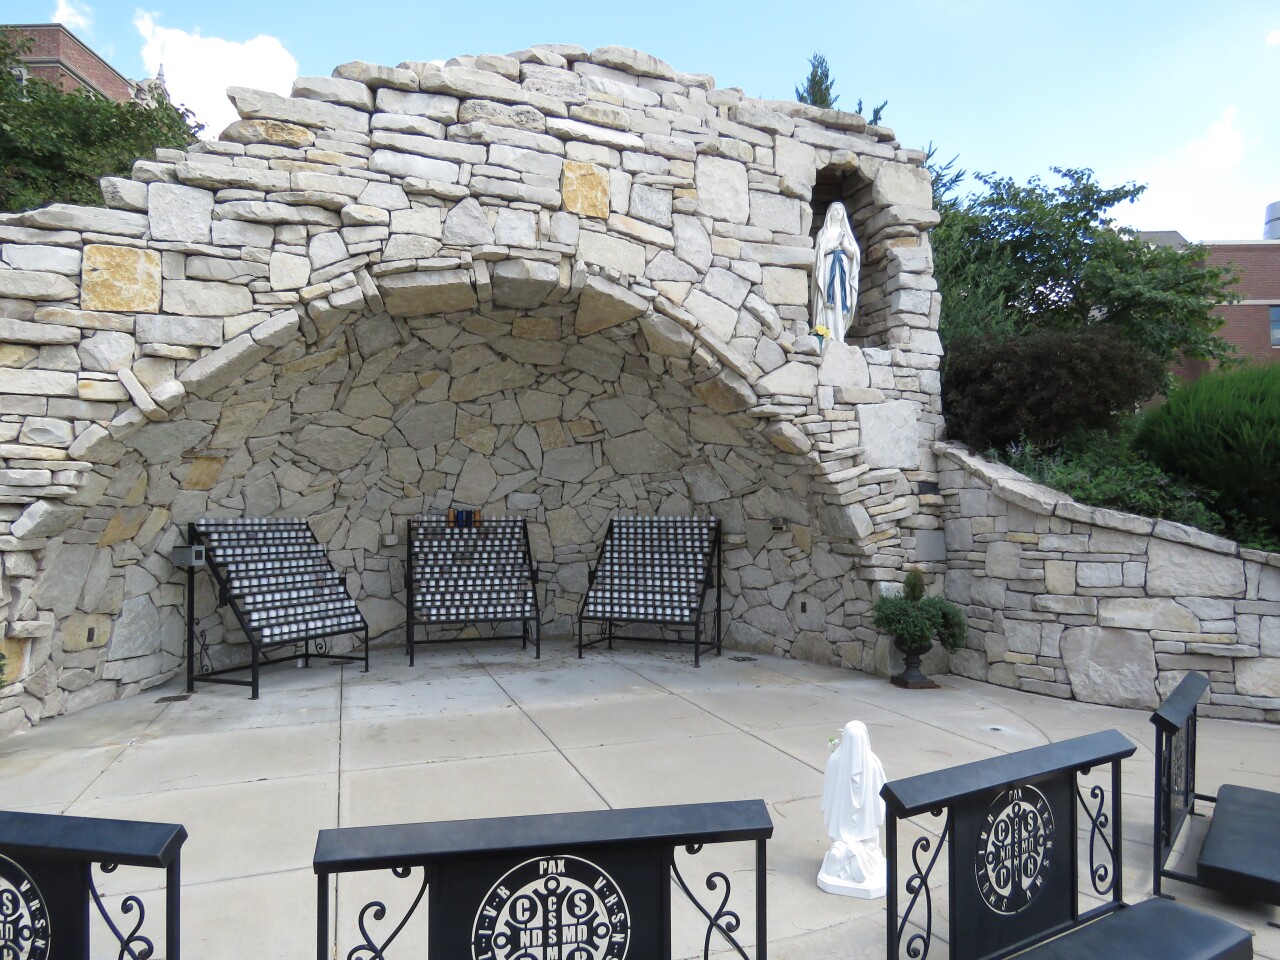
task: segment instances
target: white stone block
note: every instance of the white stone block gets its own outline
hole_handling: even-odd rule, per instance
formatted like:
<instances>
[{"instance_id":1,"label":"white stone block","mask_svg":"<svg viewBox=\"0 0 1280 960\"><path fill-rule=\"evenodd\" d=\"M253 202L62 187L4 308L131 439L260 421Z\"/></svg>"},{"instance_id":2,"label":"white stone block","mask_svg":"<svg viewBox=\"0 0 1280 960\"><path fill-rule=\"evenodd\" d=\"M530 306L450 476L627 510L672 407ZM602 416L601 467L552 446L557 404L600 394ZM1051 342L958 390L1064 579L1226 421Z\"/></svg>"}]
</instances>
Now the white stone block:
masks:
<instances>
[{"instance_id":1,"label":"white stone block","mask_svg":"<svg viewBox=\"0 0 1280 960\"><path fill-rule=\"evenodd\" d=\"M211 191L181 184L153 183L148 186L148 210L152 237L158 240L181 241L200 243L210 242L214 201Z\"/></svg>"},{"instance_id":2,"label":"white stone block","mask_svg":"<svg viewBox=\"0 0 1280 960\"><path fill-rule=\"evenodd\" d=\"M876 404L862 404L857 407L860 432L860 445L866 449L866 462L873 467L892 467L900 469L917 469L920 462L918 416L917 404L907 400L892 400Z\"/></svg>"}]
</instances>

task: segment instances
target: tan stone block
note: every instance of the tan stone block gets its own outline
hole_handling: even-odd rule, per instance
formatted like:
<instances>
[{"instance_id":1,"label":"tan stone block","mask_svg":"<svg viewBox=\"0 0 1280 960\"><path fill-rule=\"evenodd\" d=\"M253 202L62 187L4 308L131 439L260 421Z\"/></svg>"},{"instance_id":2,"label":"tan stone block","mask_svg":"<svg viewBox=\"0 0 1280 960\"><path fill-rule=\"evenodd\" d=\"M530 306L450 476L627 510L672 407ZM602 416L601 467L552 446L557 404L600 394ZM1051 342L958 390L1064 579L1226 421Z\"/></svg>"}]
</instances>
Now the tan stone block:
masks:
<instances>
[{"instance_id":1,"label":"tan stone block","mask_svg":"<svg viewBox=\"0 0 1280 960\"><path fill-rule=\"evenodd\" d=\"M169 509L162 507L156 507L150 513L136 535L135 539L139 548L146 551L163 531L168 523L171 515Z\"/></svg>"},{"instance_id":2,"label":"tan stone block","mask_svg":"<svg viewBox=\"0 0 1280 960\"><path fill-rule=\"evenodd\" d=\"M610 189L609 174L606 168L590 163L566 160L563 166L561 190L564 210L586 216L607 220L610 213Z\"/></svg>"},{"instance_id":3,"label":"tan stone block","mask_svg":"<svg viewBox=\"0 0 1280 960\"><path fill-rule=\"evenodd\" d=\"M231 124L221 135L221 139L244 144L263 143L295 148L309 147L314 141L316 136L309 130L295 124L269 119L242 119Z\"/></svg>"},{"instance_id":4,"label":"tan stone block","mask_svg":"<svg viewBox=\"0 0 1280 960\"><path fill-rule=\"evenodd\" d=\"M138 533L149 512L145 507L135 507L116 513L108 523L100 538L98 546L105 547L130 539Z\"/></svg>"},{"instance_id":5,"label":"tan stone block","mask_svg":"<svg viewBox=\"0 0 1280 960\"><path fill-rule=\"evenodd\" d=\"M146 492L148 487L148 474L143 470L122 500L122 505L126 507L134 507L141 506L145 501Z\"/></svg>"},{"instance_id":6,"label":"tan stone block","mask_svg":"<svg viewBox=\"0 0 1280 960\"><path fill-rule=\"evenodd\" d=\"M544 451L568 447L572 444L565 432L562 424L557 420L543 420L535 424L539 437L540 444Z\"/></svg>"},{"instance_id":7,"label":"tan stone block","mask_svg":"<svg viewBox=\"0 0 1280 960\"><path fill-rule=\"evenodd\" d=\"M60 627L62 649L67 652L74 652L105 647L110 637L112 626L112 618L105 614L86 614L78 613L65 618Z\"/></svg>"},{"instance_id":8,"label":"tan stone block","mask_svg":"<svg viewBox=\"0 0 1280 960\"><path fill-rule=\"evenodd\" d=\"M110 402L129 400L128 392L118 379L102 380L83 378L77 381L77 395L79 399L87 401Z\"/></svg>"},{"instance_id":9,"label":"tan stone block","mask_svg":"<svg viewBox=\"0 0 1280 960\"><path fill-rule=\"evenodd\" d=\"M161 286L161 260L159 252L134 248L101 244L91 244L84 247L83 253L81 306L85 309L112 312L156 312L160 309Z\"/></svg>"},{"instance_id":10,"label":"tan stone block","mask_svg":"<svg viewBox=\"0 0 1280 960\"><path fill-rule=\"evenodd\" d=\"M22 368L35 359L39 353L36 348L17 344L1 344L0 349L0 367Z\"/></svg>"},{"instance_id":11,"label":"tan stone block","mask_svg":"<svg viewBox=\"0 0 1280 960\"><path fill-rule=\"evenodd\" d=\"M1046 589L1050 594L1067 595L1074 594L1076 587L1076 562L1049 560L1045 562L1045 575Z\"/></svg>"},{"instance_id":12,"label":"tan stone block","mask_svg":"<svg viewBox=\"0 0 1280 960\"><path fill-rule=\"evenodd\" d=\"M16 682L21 678L21 674L25 666L25 656L27 640L10 636L0 637L0 650L4 655L4 660L0 668L0 687Z\"/></svg>"},{"instance_id":13,"label":"tan stone block","mask_svg":"<svg viewBox=\"0 0 1280 960\"><path fill-rule=\"evenodd\" d=\"M1273 698L1280 697L1280 660L1268 657L1253 661L1238 661L1236 665L1236 687L1237 693L1248 696L1266 697Z\"/></svg>"},{"instance_id":14,"label":"tan stone block","mask_svg":"<svg viewBox=\"0 0 1280 960\"><path fill-rule=\"evenodd\" d=\"M487 420L459 411L457 415L455 431L458 440L470 449L487 455L493 453L497 438L497 429Z\"/></svg>"},{"instance_id":15,"label":"tan stone block","mask_svg":"<svg viewBox=\"0 0 1280 960\"><path fill-rule=\"evenodd\" d=\"M524 339L555 340L560 338L560 319L555 317L538 317L522 316L516 318L513 323L513 335Z\"/></svg>"},{"instance_id":16,"label":"tan stone block","mask_svg":"<svg viewBox=\"0 0 1280 960\"><path fill-rule=\"evenodd\" d=\"M225 458L219 457L196 457L191 461L186 475L181 484L181 489L194 490L210 490L217 482L225 462Z\"/></svg>"},{"instance_id":17,"label":"tan stone block","mask_svg":"<svg viewBox=\"0 0 1280 960\"><path fill-rule=\"evenodd\" d=\"M347 348L343 346L308 355L285 364L280 369L280 376L289 377L325 366L334 361L347 358Z\"/></svg>"}]
</instances>

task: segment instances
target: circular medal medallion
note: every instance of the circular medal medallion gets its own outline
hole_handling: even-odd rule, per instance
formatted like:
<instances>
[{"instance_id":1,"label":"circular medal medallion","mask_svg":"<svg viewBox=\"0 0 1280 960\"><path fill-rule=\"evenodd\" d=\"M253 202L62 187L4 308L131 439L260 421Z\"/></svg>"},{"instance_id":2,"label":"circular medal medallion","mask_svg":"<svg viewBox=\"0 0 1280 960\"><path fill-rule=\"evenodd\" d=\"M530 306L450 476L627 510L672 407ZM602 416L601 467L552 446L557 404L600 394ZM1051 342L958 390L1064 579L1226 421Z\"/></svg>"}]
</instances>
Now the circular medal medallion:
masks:
<instances>
[{"instance_id":1,"label":"circular medal medallion","mask_svg":"<svg viewBox=\"0 0 1280 960\"><path fill-rule=\"evenodd\" d=\"M32 879L18 863L0 855L0 958L7 960L48 960L50 947L50 934L47 910L43 897Z\"/></svg>"},{"instance_id":2,"label":"circular medal medallion","mask_svg":"<svg viewBox=\"0 0 1280 960\"><path fill-rule=\"evenodd\" d=\"M991 804L978 837L976 857L976 880L982 898L992 911L1002 914L1015 914L1027 907L1039 893L1050 870L1054 839L1054 823L1050 805L1042 793L1030 786L1021 786L1002 791Z\"/></svg>"},{"instance_id":3,"label":"circular medal medallion","mask_svg":"<svg viewBox=\"0 0 1280 960\"><path fill-rule=\"evenodd\" d=\"M472 960L622 960L626 957L631 923L625 898L610 875L590 861L570 855L534 858L511 869L490 889L475 918L472 939Z\"/></svg>"}]
</instances>

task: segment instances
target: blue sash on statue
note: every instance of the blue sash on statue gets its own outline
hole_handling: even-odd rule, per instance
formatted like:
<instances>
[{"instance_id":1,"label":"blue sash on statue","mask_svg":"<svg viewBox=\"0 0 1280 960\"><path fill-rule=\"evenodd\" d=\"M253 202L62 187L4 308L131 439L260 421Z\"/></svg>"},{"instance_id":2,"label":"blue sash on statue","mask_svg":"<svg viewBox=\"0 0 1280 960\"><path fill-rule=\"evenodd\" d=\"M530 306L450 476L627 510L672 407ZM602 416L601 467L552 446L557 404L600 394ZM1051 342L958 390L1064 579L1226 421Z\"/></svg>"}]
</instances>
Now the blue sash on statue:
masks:
<instances>
[{"instance_id":1,"label":"blue sash on statue","mask_svg":"<svg viewBox=\"0 0 1280 960\"><path fill-rule=\"evenodd\" d=\"M848 300L847 275L845 264L845 256L842 251L836 250L831 256L831 264L826 295L827 305L836 306L835 298L838 280L841 302L841 314L847 314L850 309Z\"/></svg>"}]
</instances>

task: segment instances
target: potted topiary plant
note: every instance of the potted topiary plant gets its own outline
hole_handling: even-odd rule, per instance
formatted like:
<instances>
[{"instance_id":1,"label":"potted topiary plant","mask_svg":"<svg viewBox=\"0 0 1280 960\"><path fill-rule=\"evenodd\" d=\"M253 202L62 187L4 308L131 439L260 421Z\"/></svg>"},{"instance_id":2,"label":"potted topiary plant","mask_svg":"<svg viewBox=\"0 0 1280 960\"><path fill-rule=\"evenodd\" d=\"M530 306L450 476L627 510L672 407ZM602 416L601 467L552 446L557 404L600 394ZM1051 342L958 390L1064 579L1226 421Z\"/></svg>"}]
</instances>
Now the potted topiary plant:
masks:
<instances>
[{"instance_id":1,"label":"potted topiary plant","mask_svg":"<svg viewBox=\"0 0 1280 960\"><path fill-rule=\"evenodd\" d=\"M960 649L966 640L967 626L964 610L942 597L926 595L923 577L920 571L913 569L908 572L900 594L880 596L873 608L875 626L893 637L895 645L905 658L905 669L891 680L896 685L912 689L938 687L920 669L921 659L937 641L950 651Z\"/></svg>"}]
</instances>

